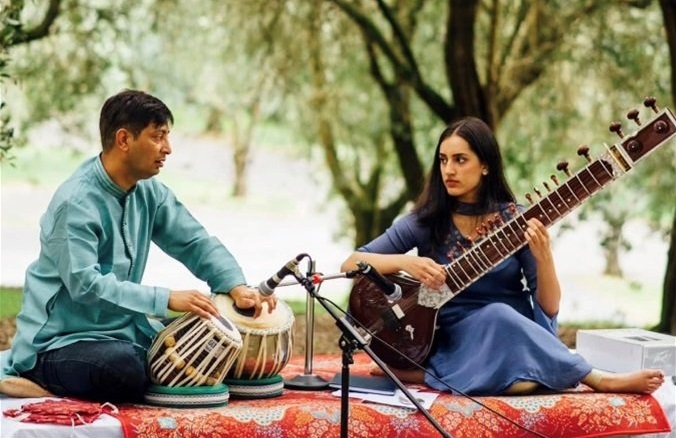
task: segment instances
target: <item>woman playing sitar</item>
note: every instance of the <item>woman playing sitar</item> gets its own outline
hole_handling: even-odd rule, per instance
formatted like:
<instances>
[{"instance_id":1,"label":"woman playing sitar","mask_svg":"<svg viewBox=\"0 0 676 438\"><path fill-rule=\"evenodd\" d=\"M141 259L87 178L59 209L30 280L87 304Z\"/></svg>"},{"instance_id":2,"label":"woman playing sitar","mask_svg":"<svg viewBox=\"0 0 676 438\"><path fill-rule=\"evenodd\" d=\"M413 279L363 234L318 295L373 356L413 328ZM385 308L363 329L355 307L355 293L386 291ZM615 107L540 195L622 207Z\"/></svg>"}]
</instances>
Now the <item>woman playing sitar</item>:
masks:
<instances>
[{"instance_id":1,"label":"woman playing sitar","mask_svg":"<svg viewBox=\"0 0 676 438\"><path fill-rule=\"evenodd\" d=\"M569 351L557 336L557 318L561 294L547 229L539 219L531 218L524 224L526 245L492 268L438 310L434 343L423 363L425 369L393 369L396 375L410 383L425 383L434 389L484 395L526 393L541 387L556 390L572 389L581 382L598 391L652 393L664 382L661 370L648 369L624 374L604 373L594 369L580 356ZM411 212L393 223L384 233L349 256L341 266L342 271L353 270L362 260L384 274L406 273L426 288L440 290L447 284L446 265L463 254L483 232L490 221L506 222L525 208L515 205L515 198L505 179L500 151L493 133L485 123L475 118L464 118L446 128L439 138L432 166L424 189Z\"/></svg>"}]
</instances>

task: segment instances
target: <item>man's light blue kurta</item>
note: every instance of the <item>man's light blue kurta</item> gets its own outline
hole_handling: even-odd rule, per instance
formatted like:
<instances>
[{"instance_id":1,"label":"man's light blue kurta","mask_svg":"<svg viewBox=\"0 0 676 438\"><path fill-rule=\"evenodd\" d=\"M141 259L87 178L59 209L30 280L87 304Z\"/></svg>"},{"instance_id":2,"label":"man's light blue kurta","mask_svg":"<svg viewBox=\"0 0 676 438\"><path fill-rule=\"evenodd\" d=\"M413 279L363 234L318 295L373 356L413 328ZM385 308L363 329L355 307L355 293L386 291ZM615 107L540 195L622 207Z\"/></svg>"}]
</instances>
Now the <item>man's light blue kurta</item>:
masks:
<instances>
[{"instance_id":1,"label":"man's light blue kurta","mask_svg":"<svg viewBox=\"0 0 676 438\"><path fill-rule=\"evenodd\" d=\"M17 317L17 328L5 374L14 375L32 369L36 362L36 354L84 340L128 340L147 349L162 324L146 315L167 316L169 288L140 285L147 261L151 242L182 263L198 278L206 282L213 292L226 292L245 282L243 273L233 256L216 237L210 236L203 227L175 197L169 189L155 178L140 181L127 193L114 183L106 173L99 156L88 160L66 181L58 188L41 222L41 251L37 260L28 267L25 280L22 309Z\"/></svg>"}]
</instances>

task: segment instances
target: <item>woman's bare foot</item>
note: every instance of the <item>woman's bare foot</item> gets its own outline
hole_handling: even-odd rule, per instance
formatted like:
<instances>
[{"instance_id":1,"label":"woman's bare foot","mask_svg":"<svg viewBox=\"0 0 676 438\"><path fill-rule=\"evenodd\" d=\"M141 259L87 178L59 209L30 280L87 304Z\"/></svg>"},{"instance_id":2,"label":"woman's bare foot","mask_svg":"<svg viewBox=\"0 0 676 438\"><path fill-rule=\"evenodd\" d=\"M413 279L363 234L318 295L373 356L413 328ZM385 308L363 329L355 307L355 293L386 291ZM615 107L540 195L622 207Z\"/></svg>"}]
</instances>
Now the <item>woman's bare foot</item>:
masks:
<instances>
[{"instance_id":1,"label":"woman's bare foot","mask_svg":"<svg viewBox=\"0 0 676 438\"><path fill-rule=\"evenodd\" d=\"M394 368L390 368L394 375L400 380L405 383L416 384L424 384L424 371L420 369L402 370ZM377 375L381 376L385 374L379 366L374 364L370 369L369 372L372 375Z\"/></svg>"},{"instance_id":2,"label":"woman's bare foot","mask_svg":"<svg viewBox=\"0 0 676 438\"><path fill-rule=\"evenodd\" d=\"M583 382L598 392L623 393L643 393L650 394L657 390L664 382L664 376L662 371L657 369L645 369L627 373L607 373L596 370L594 370L583 379Z\"/></svg>"}]
</instances>

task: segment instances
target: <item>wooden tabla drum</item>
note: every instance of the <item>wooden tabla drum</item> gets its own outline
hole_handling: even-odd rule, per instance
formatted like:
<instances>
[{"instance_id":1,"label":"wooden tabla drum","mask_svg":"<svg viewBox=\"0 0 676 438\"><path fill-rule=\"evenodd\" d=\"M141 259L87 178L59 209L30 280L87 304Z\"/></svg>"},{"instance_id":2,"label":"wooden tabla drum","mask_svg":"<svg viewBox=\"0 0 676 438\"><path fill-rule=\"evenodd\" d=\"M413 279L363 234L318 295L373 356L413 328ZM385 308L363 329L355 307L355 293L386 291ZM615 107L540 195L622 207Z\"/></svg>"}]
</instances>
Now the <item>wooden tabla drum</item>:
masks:
<instances>
[{"instance_id":1,"label":"wooden tabla drum","mask_svg":"<svg viewBox=\"0 0 676 438\"><path fill-rule=\"evenodd\" d=\"M275 309L270 314L265 303L261 315L256 318L252 317L253 309L239 309L235 306L234 301L228 294L215 294L214 302L220 314L231 320L241 335L243 342L242 348L233 366L227 374L227 378L242 379L264 379L277 375L286 366L293 352L293 329L295 320L293 312L289 306L283 301L278 299Z\"/></svg>"},{"instance_id":2,"label":"wooden tabla drum","mask_svg":"<svg viewBox=\"0 0 676 438\"><path fill-rule=\"evenodd\" d=\"M213 386L221 383L232 366L242 347L242 338L239 332L227 318L211 316L208 320L192 313L186 313L173 321L158 333L148 353L148 364L151 381L155 384L168 387L181 386Z\"/></svg>"}]
</instances>

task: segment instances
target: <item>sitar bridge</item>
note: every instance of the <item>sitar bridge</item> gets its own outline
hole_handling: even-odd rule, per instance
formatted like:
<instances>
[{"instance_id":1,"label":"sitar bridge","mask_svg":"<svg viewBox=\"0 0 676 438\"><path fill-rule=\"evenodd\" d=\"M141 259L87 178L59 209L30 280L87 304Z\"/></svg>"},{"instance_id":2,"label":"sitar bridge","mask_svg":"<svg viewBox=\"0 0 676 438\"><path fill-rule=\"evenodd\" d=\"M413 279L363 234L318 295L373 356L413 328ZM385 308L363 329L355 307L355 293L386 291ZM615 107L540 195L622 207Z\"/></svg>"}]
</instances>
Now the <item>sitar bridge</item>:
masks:
<instances>
[{"instance_id":1,"label":"sitar bridge","mask_svg":"<svg viewBox=\"0 0 676 438\"><path fill-rule=\"evenodd\" d=\"M381 318L385 326L386 327L391 330L396 330L400 328L400 321L405 315L405 314L398 304L396 304L381 313Z\"/></svg>"}]
</instances>

